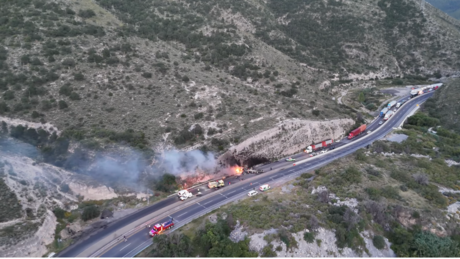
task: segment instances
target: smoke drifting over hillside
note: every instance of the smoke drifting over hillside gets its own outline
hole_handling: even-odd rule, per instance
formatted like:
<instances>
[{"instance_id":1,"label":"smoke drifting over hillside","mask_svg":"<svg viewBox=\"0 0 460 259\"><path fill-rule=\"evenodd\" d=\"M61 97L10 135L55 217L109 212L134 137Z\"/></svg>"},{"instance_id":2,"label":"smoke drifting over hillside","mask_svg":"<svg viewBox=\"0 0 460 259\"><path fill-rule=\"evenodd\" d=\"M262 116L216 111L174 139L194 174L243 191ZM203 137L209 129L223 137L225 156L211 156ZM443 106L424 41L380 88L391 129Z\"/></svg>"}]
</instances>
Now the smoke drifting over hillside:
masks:
<instances>
[{"instance_id":1,"label":"smoke drifting over hillside","mask_svg":"<svg viewBox=\"0 0 460 259\"><path fill-rule=\"evenodd\" d=\"M217 161L213 153L204 153L198 150L188 151L185 152L176 150L171 150L165 152L158 157L161 166L165 168L168 172L177 176L183 176L188 174L192 174L198 170L206 172L212 172L217 165Z\"/></svg>"}]
</instances>

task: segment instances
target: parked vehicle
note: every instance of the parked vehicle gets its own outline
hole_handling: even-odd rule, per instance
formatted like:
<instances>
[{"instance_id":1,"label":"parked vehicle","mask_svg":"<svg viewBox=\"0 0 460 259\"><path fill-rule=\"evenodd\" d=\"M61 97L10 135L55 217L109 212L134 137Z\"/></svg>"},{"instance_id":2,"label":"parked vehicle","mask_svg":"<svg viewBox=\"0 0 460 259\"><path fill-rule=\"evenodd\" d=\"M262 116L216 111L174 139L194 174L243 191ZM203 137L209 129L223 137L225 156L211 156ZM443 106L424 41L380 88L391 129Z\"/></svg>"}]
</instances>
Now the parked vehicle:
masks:
<instances>
[{"instance_id":1,"label":"parked vehicle","mask_svg":"<svg viewBox=\"0 0 460 259\"><path fill-rule=\"evenodd\" d=\"M364 124L362 125L356 129L350 132L349 137L348 135L348 139L351 139L361 134L365 131L367 126Z\"/></svg>"},{"instance_id":2,"label":"parked vehicle","mask_svg":"<svg viewBox=\"0 0 460 259\"><path fill-rule=\"evenodd\" d=\"M319 143L315 144L312 145L307 147L304 151L306 153L311 153L313 152L329 146L334 142L333 139L328 139L330 140L326 140Z\"/></svg>"},{"instance_id":3,"label":"parked vehicle","mask_svg":"<svg viewBox=\"0 0 460 259\"><path fill-rule=\"evenodd\" d=\"M152 236L152 237L160 234L166 230L171 228L174 227L174 223L172 217L171 219L161 224L155 224L151 230L150 229L149 235Z\"/></svg>"},{"instance_id":4,"label":"parked vehicle","mask_svg":"<svg viewBox=\"0 0 460 259\"><path fill-rule=\"evenodd\" d=\"M261 185L259 188L259 190L263 192L269 190L271 187L267 184L263 184L265 185Z\"/></svg>"},{"instance_id":5,"label":"parked vehicle","mask_svg":"<svg viewBox=\"0 0 460 259\"><path fill-rule=\"evenodd\" d=\"M251 196L249 197L254 196L257 194L257 191L253 190L252 190L248 192L248 196Z\"/></svg>"},{"instance_id":6,"label":"parked vehicle","mask_svg":"<svg viewBox=\"0 0 460 259\"><path fill-rule=\"evenodd\" d=\"M187 190L182 190L178 192L178 197L179 195L180 200L187 200L185 199L189 198L193 197L193 194Z\"/></svg>"},{"instance_id":7,"label":"parked vehicle","mask_svg":"<svg viewBox=\"0 0 460 259\"><path fill-rule=\"evenodd\" d=\"M215 182L217 181L212 181L208 183L208 187L211 189L213 188L217 188L224 187L225 185L225 184L223 180L218 180L220 181Z\"/></svg>"}]
</instances>

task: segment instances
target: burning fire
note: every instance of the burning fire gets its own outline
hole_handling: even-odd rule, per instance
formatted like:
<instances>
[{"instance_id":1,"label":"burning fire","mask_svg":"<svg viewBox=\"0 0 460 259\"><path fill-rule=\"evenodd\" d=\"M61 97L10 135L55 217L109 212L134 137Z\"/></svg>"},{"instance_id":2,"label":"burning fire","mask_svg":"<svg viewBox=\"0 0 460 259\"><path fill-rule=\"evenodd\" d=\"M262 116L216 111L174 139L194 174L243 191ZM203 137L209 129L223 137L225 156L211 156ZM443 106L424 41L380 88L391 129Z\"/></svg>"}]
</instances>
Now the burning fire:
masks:
<instances>
[{"instance_id":1,"label":"burning fire","mask_svg":"<svg viewBox=\"0 0 460 259\"><path fill-rule=\"evenodd\" d=\"M241 175L243 172L243 168L239 166L236 166L232 167L232 168L236 175Z\"/></svg>"}]
</instances>

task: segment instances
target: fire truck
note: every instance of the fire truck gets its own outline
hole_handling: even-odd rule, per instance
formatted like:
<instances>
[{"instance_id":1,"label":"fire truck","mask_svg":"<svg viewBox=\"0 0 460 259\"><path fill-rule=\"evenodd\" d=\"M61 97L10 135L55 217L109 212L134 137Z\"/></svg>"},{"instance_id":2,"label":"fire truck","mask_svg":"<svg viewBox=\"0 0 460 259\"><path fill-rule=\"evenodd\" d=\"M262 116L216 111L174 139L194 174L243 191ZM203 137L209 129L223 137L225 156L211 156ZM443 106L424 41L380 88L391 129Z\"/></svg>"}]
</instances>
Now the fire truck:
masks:
<instances>
[{"instance_id":1,"label":"fire truck","mask_svg":"<svg viewBox=\"0 0 460 259\"><path fill-rule=\"evenodd\" d=\"M169 220L161 224L159 223L154 225L152 229L150 230L149 235L152 237L160 234L166 230L171 228L175 226L174 225L173 218L170 218Z\"/></svg>"}]
</instances>

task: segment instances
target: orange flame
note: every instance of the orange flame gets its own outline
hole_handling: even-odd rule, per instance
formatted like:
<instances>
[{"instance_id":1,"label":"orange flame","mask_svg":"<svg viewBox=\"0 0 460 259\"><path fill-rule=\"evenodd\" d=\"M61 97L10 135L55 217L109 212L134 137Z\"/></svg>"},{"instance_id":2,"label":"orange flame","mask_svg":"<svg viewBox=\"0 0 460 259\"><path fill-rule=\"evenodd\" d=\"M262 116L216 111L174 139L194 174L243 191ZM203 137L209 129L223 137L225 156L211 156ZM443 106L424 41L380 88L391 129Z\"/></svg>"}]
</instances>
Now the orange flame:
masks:
<instances>
[{"instance_id":1,"label":"orange flame","mask_svg":"<svg viewBox=\"0 0 460 259\"><path fill-rule=\"evenodd\" d=\"M239 166L234 166L236 167L232 167L232 168L234 171L236 175L241 175L243 172L243 168Z\"/></svg>"}]
</instances>

